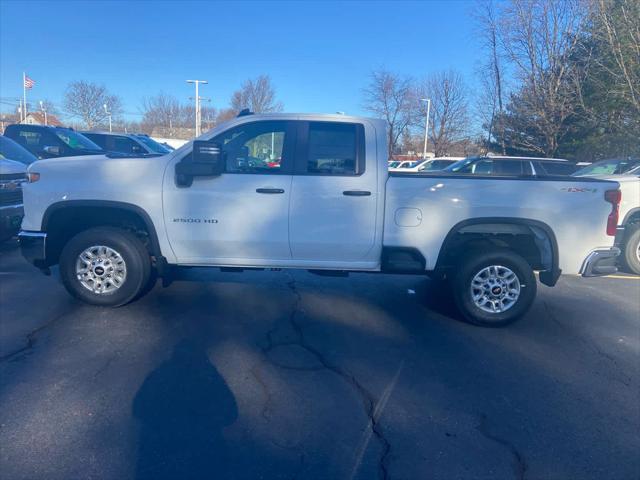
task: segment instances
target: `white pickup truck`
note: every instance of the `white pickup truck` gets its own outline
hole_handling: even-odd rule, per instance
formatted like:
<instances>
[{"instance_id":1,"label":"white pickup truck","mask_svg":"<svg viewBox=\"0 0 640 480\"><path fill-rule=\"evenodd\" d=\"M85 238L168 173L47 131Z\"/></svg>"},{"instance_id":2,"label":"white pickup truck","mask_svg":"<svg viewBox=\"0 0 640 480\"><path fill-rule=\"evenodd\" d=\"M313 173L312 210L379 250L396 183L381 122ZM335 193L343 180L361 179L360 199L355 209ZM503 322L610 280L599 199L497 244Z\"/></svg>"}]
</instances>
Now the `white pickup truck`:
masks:
<instances>
[{"instance_id":1,"label":"white pickup truck","mask_svg":"<svg viewBox=\"0 0 640 480\"><path fill-rule=\"evenodd\" d=\"M507 324L527 312L536 294L536 270L542 283L553 287L561 272L591 276L613 273L619 249L614 246L620 196L617 182L594 179L565 177L532 178L435 174L389 175L387 165L387 133L385 121L339 115L280 114L259 115L246 114L220 126L168 155L152 158L71 157L37 162L30 166L24 192L25 215L20 236L24 257L46 272L49 266L59 264L61 278L69 292L87 303L117 307L131 301L153 286L158 275L168 284L175 269L184 266L210 266L224 269L285 268L306 269L316 273L342 275L351 272L425 274L448 280L461 313L471 323L494 326Z\"/></svg>"}]
</instances>

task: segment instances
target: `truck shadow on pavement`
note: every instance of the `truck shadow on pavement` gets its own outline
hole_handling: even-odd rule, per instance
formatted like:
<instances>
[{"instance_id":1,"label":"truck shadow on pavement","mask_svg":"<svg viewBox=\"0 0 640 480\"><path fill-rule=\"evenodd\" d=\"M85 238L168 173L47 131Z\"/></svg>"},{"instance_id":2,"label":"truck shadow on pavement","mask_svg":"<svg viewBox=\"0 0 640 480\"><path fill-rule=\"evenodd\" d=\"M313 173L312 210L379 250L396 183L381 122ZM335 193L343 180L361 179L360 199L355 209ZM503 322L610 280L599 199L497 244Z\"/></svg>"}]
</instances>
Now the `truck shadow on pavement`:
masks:
<instances>
[{"instance_id":1,"label":"truck shadow on pavement","mask_svg":"<svg viewBox=\"0 0 640 480\"><path fill-rule=\"evenodd\" d=\"M218 371L211 363L207 354L207 344L204 339L186 338L177 343L170 358L153 370L146 378L137 393L133 402L132 414L139 422L138 454L135 479L183 479L197 477L213 478L228 453L222 433L223 428L234 423L238 415L235 397Z\"/></svg>"}]
</instances>

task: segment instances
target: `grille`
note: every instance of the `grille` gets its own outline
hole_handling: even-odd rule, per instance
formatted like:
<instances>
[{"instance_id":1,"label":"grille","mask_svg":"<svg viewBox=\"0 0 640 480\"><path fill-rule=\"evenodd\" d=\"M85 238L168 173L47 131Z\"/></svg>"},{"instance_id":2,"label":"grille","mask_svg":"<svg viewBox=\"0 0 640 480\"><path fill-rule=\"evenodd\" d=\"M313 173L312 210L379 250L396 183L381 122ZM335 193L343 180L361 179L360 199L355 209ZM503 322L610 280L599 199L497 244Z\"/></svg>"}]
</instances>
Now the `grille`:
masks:
<instances>
[{"instance_id":1,"label":"grille","mask_svg":"<svg viewBox=\"0 0 640 480\"><path fill-rule=\"evenodd\" d=\"M0 206L8 206L12 205L21 204L23 200L23 197L21 189L10 191L0 191Z\"/></svg>"}]
</instances>

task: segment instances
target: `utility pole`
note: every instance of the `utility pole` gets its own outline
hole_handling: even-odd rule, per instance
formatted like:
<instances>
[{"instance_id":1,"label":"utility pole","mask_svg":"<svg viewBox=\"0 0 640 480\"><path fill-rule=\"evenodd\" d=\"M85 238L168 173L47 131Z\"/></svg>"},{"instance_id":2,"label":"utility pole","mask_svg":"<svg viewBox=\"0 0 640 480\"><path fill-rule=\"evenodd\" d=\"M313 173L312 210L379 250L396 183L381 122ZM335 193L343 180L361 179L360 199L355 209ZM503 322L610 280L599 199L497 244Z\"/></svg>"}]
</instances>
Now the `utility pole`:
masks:
<instances>
[{"instance_id":1,"label":"utility pole","mask_svg":"<svg viewBox=\"0 0 640 480\"><path fill-rule=\"evenodd\" d=\"M199 85L202 84L208 84L208 80L186 80L186 82L191 84L195 84L195 137L200 136L201 132L201 113L200 108Z\"/></svg>"},{"instance_id":2,"label":"utility pole","mask_svg":"<svg viewBox=\"0 0 640 480\"><path fill-rule=\"evenodd\" d=\"M103 104L103 105L105 113L108 117L109 121L109 132L112 133L112 115L108 108L107 103Z\"/></svg>"},{"instance_id":3,"label":"utility pole","mask_svg":"<svg viewBox=\"0 0 640 480\"><path fill-rule=\"evenodd\" d=\"M425 125L424 145L423 152L423 158L426 159L427 155L428 133L430 110L430 108L431 100L422 98L421 101L426 102L427 104L427 109Z\"/></svg>"},{"instance_id":4,"label":"utility pole","mask_svg":"<svg viewBox=\"0 0 640 480\"><path fill-rule=\"evenodd\" d=\"M39 101L39 102L42 113L43 111L44 117L45 126L48 125L47 114L46 109L42 100Z\"/></svg>"}]
</instances>

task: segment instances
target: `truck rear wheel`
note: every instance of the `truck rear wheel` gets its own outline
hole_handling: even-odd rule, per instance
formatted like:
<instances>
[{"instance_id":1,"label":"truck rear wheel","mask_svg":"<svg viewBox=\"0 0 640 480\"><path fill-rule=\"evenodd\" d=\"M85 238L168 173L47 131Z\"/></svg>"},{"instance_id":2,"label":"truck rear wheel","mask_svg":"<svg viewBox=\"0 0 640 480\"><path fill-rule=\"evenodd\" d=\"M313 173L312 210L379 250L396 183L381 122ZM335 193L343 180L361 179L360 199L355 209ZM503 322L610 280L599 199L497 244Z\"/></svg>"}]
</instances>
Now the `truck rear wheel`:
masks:
<instances>
[{"instance_id":1,"label":"truck rear wheel","mask_svg":"<svg viewBox=\"0 0 640 480\"><path fill-rule=\"evenodd\" d=\"M537 288L536 279L532 269L525 259L509 250L492 250L494 251L469 253L460 263L454 276L452 283L454 298L458 308L468 322L479 326L498 327L510 324L525 314L530 307L535 297Z\"/></svg>"},{"instance_id":2,"label":"truck rear wheel","mask_svg":"<svg viewBox=\"0 0 640 480\"><path fill-rule=\"evenodd\" d=\"M87 303L102 306L121 306L133 300L149 282L151 267L150 256L143 244L133 233L112 227L97 227L79 233L69 241L62 251L60 258L60 273L64 285L73 296Z\"/></svg>"},{"instance_id":3,"label":"truck rear wheel","mask_svg":"<svg viewBox=\"0 0 640 480\"><path fill-rule=\"evenodd\" d=\"M625 242L621 256L625 267L632 273L640 275L640 224L633 224L627 227Z\"/></svg>"}]
</instances>

